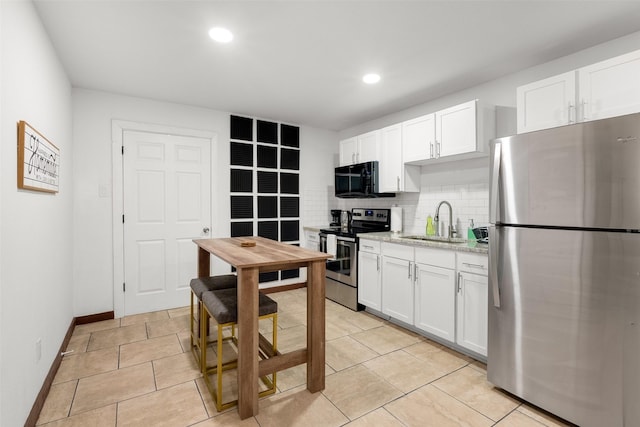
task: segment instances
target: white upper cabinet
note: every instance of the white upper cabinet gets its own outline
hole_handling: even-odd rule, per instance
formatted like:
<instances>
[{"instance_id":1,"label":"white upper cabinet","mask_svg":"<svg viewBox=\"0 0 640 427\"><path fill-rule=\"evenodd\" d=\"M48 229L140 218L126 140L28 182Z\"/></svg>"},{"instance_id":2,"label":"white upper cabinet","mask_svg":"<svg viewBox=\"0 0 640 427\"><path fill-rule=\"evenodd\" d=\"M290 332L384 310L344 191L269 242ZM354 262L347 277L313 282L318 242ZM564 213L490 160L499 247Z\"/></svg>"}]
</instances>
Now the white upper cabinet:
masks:
<instances>
[{"instance_id":1,"label":"white upper cabinet","mask_svg":"<svg viewBox=\"0 0 640 427\"><path fill-rule=\"evenodd\" d=\"M582 111L582 121L594 120L640 112L640 50L578 69L580 104Z\"/></svg>"},{"instance_id":2,"label":"white upper cabinet","mask_svg":"<svg viewBox=\"0 0 640 427\"><path fill-rule=\"evenodd\" d=\"M517 88L517 132L521 133L561 126L579 122L594 120L640 112L640 50L639 50L556 76L522 86Z\"/></svg>"},{"instance_id":3,"label":"white upper cabinet","mask_svg":"<svg viewBox=\"0 0 640 427\"><path fill-rule=\"evenodd\" d=\"M404 162L420 161L433 158L435 150L435 114L429 114L417 118L406 121L402 123L402 156Z\"/></svg>"},{"instance_id":4,"label":"white upper cabinet","mask_svg":"<svg viewBox=\"0 0 640 427\"><path fill-rule=\"evenodd\" d=\"M353 137L340 141L339 150L340 166L343 166L357 163L356 159L358 152L358 141L357 137Z\"/></svg>"},{"instance_id":5,"label":"white upper cabinet","mask_svg":"<svg viewBox=\"0 0 640 427\"><path fill-rule=\"evenodd\" d=\"M517 88L517 133L522 133L574 123L576 119L576 87L575 72L573 71L525 85Z\"/></svg>"},{"instance_id":6,"label":"white upper cabinet","mask_svg":"<svg viewBox=\"0 0 640 427\"><path fill-rule=\"evenodd\" d=\"M380 138L380 149L379 170L380 192L418 192L420 185L420 170L418 166L405 165L403 161L402 142L402 138L403 128L401 124L397 124L382 128Z\"/></svg>"},{"instance_id":7,"label":"white upper cabinet","mask_svg":"<svg viewBox=\"0 0 640 427\"><path fill-rule=\"evenodd\" d=\"M379 160L380 138L380 131L377 130L340 141L339 153L340 155L340 166Z\"/></svg>"},{"instance_id":8,"label":"white upper cabinet","mask_svg":"<svg viewBox=\"0 0 640 427\"><path fill-rule=\"evenodd\" d=\"M435 113L436 131L435 158L450 156L475 152L478 148L477 137L476 100L445 109Z\"/></svg>"}]
</instances>

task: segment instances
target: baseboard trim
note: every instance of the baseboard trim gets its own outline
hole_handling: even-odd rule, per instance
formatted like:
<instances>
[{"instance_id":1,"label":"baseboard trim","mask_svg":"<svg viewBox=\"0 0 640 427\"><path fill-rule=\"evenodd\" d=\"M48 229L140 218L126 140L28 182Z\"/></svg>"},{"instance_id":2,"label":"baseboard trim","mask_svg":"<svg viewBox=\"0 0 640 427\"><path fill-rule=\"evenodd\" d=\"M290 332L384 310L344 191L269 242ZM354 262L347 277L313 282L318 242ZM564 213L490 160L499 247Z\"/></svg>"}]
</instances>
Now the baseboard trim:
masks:
<instances>
[{"instance_id":1,"label":"baseboard trim","mask_svg":"<svg viewBox=\"0 0 640 427\"><path fill-rule=\"evenodd\" d=\"M115 318L114 311L109 311L107 312L99 313L91 315L81 316L75 318L75 324L80 325L97 322L107 320L111 320Z\"/></svg>"},{"instance_id":2,"label":"baseboard trim","mask_svg":"<svg viewBox=\"0 0 640 427\"><path fill-rule=\"evenodd\" d=\"M261 288L260 291L261 292L265 294L272 293L287 291L306 287L306 282L301 282L299 283L291 284L289 285L277 286L265 288Z\"/></svg>"},{"instance_id":3,"label":"baseboard trim","mask_svg":"<svg viewBox=\"0 0 640 427\"><path fill-rule=\"evenodd\" d=\"M75 326L85 324L106 320L110 320L115 318L114 311L106 312L83 316L73 318L57 354L53 361L49 371L36 398L29 415L24 425L26 427L35 427L40 414L62 360L62 353L67 347L73 333Z\"/></svg>"},{"instance_id":4,"label":"baseboard trim","mask_svg":"<svg viewBox=\"0 0 640 427\"><path fill-rule=\"evenodd\" d=\"M59 350L54 359L41 389L36 398L29 415L25 423L25 427L34 427L36 424L49 392L54 379L62 360L62 353L67 347L76 324L76 317L71 322Z\"/></svg>"}]
</instances>

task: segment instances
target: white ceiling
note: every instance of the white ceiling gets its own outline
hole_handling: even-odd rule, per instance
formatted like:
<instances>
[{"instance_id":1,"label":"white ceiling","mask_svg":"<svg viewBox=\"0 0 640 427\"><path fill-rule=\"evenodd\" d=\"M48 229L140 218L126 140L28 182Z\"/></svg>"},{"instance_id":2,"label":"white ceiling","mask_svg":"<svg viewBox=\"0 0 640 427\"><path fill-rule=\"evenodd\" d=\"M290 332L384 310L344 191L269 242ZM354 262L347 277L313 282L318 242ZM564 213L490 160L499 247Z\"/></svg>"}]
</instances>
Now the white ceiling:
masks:
<instances>
[{"instance_id":1,"label":"white ceiling","mask_svg":"<svg viewBox=\"0 0 640 427\"><path fill-rule=\"evenodd\" d=\"M640 1L354 1L308 1L66 0L35 0L36 7L74 87L86 88L216 109L241 114L335 130L341 130L430 100L640 30ZM227 26L236 37L228 46L214 43L207 35L212 26ZM373 87L361 83L361 76L370 70L382 74L382 81Z\"/></svg>"}]
</instances>

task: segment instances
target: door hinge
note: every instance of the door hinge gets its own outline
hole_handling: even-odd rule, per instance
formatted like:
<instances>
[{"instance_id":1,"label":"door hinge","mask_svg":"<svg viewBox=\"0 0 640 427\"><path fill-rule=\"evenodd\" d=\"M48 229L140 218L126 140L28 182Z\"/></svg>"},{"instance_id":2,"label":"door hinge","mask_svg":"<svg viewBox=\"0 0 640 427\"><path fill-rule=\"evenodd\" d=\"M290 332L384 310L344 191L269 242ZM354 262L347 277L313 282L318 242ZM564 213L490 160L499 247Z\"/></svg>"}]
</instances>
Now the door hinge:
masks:
<instances>
[{"instance_id":1,"label":"door hinge","mask_svg":"<svg viewBox=\"0 0 640 427\"><path fill-rule=\"evenodd\" d=\"M122 155L124 155L124 145L123 147L122 145L121 150Z\"/></svg>"},{"instance_id":2,"label":"door hinge","mask_svg":"<svg viewBox=\"0 0 640 427\"><path fill-rule=\"evenodd\" d=\"M124 282L123 283L123 286L122 289L124 293L126 290L126 286Z\"/></svg>"},{"instance_id":3,"label":"door hinge","mask_svg":"<svg viewBox=\"0 0 640 427\"><path fill-rule=\"evenodd\" d=\"M122 218L122 222L124 225L125 221L125 216L123 213Z\"/></svg>"}]
</instances>

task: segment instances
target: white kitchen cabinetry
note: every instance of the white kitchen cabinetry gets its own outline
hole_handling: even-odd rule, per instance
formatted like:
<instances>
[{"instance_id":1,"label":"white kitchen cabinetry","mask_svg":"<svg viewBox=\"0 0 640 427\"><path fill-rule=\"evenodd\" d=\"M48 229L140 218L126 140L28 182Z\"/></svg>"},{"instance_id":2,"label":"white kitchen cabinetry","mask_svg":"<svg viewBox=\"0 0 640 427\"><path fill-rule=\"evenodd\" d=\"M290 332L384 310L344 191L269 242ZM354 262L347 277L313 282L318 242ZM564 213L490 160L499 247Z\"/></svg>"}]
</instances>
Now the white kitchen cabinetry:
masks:
<instances>
[{"instance_id":1,"label":"white kitchen cabinetry","mask_svg":"<svg viewBox=\"0 0 640 427\"><path fill-rule=\"evenodd\" d=\"M402 135L403 129L401 123L383 128L380 132L380 149L381 155L379 161L379 170L380 192L418 192L420 187L420 170L419 166L411 165L405 165L403 161L402 144Z\"/></svg>"},{"instance_id":2,"label":"white kitchen cabinetry","mask_svg":"<svg viewBox=\"0 0 640 427\"><path fill-rule=\"evenodd\" d=\"M414 248L410 246L401 245L383 242L382 248L382 312L387 315L408 324L413 324L414 294L413 269Z\"/></svg>"},{"instance_id":3,"label":"white kitchen cabinetry","mask_svg":"<svg viewBox=\"0 0 640 427\"><path fill-rule=\"evenodd\" d=\"M559 75L518 87L517 92L517 132L521 133L587 121L640 112L640 54L639 50Z\"/></svg>"},{"instance_id":4,"label":"white kitchen cabinetry","mask_svg":"<svg viewBox=\"0 0 640 427\"><path fill-rule=\"evenodd\" d=\"M576 119L576 88L575 71L563 74L522 86L517 88L517 125L518 133L533 131L574 123Z\"/></svg>"},{"instance_id":5,"label":"white kitchen cabinetry","mask_svg":"<svg viewBox=\"0 0 640 427\"><path fill-rule=\"evenodd\" d=\"M484 152L489 140L495 136L495 120L480 111L477 100L473 100L427 115L410 120L403 123L403 158L405 163L422 164L435 160L449 160L462 157L452 157L462 155L472 157Z\"/></svg>"},{"instance_id":6,"label":"white kitchen cabinetry","mask_svg":"<svg viewBox=\"0 0 640 427\"><path fill-rule=\"evenodd\" d=\"M583 121L594 120L640 112L640 50L633 52L578 69L578 84Z\"/></svg>"},{"instance_id":7,"label":"white kitchen cabinetry","mask_svg":"<svg viewBox=\"0 0 640 427\"><path fill-rule=\"evenodd\" d=\"M488 266L488 260L486 256L476 254L458 253L457 267L458 271L457 284L457 306L456 339L457 344L484 356L487 356L488 312L488 280L487 276Z\"/></svg>"},{"instance_id":8,"label":"white kitchen cabinetry","mask_svg":"<svg viewBox=\"0 0 640 427\"><path fill-rule=\"evenodd\" d=\"M455 324L456 318L455 313L456 293L455 270L455 259L456 253L452 251L427 248L415 248L415 294L414 325L420 329L451 342L455 342Z\"/></svg>"},{"instance_id":9,"label":"white kitchen cabinetry","mask_svg":"<svg viewBox=\"0 0 640 427\"><path fill-rule=\"evenodd\" d=\"M379 311L382 310L381 302L382 294L382 287L380 245L379 241L360 239L359 243L358 258L358 302L369 308Z\"/></svg>"},{"instance_id":10,"label":"white kitchen cabinetry","mask_svg":"<svg viewBox=\"0 0 640 427\"><path fill-rule=\"evenodd\" d=\"M380 138L380 130L376 130L371 132L370 132L340 141L339 154L340 162L340 166L379 160Z\"/></svg>"},{"instance_id":11,"label":"white kitchen cabinetry","mask_svg":"<svg viewBox=\"0 0 640 427\"><path fill-rule=\"evenodd\" d=\"M410 162L421 161L433 158L434 154L435 134L436 136L435 123L435 114L427 114L427 115L406 121L402 123L402 156L404 162Z\"/></svg>"}]
</instances>

